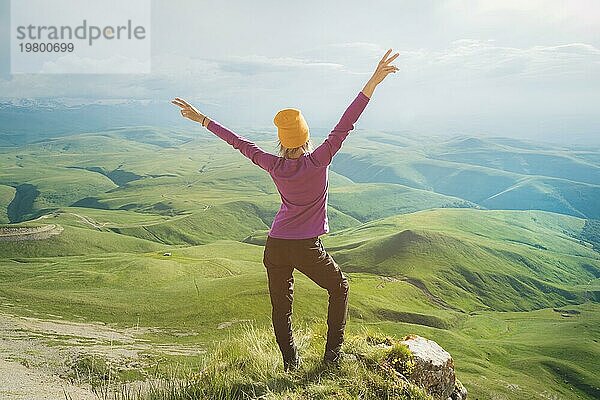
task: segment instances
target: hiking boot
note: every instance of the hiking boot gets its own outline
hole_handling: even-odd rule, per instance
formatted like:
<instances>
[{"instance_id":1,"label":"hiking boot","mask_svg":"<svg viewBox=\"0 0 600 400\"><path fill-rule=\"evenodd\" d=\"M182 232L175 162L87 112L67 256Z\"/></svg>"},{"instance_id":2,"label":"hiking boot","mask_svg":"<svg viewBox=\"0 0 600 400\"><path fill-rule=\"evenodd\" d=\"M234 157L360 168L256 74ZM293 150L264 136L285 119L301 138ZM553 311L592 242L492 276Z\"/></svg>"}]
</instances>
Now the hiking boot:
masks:
<instances>
[{"instance_id":1,"label":"hiking boot","mask_svg":"<svg viewBox=\"0 0 600 400\"><path fill-rule=\"evenodd\" d=\"M296 358L291 360L284 360L284 371L287 372L291 372L296 371L299 369L301 361L299 356L296 356Z\"/></svg>"},{"instance_id":2,"label":"hiking boot","mask_svg":"<svg viewBox=\"0 0 600 400\"><path fill-rule=\"evenodd\" d=\"M332 352L328 351L329 352L326 352L323 358L323 362L326 366L330 367L339 368L341 364L341 362L343 358L343 353L340 351L336 352Z\"/></svg>"}]
</instances>

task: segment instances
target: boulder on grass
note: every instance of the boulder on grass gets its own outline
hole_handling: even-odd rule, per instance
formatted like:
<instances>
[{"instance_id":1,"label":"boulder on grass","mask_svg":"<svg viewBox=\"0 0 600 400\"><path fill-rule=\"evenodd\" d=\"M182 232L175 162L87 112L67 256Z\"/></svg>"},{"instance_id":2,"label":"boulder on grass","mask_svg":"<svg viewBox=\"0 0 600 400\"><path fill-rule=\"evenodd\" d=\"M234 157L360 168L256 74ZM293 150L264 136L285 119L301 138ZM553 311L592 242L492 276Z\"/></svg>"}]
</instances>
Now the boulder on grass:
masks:
<instances>
[{"instance_id":1,"label":"boulder on grass","mask_svg":"<svg viewBox=\"0 0 600 400\"><path fill-rule=\"evenodd\" d=\"M467 392L463 385L455 378L454 363L451 355L440 346L436 342L417 335L409 335L400 342L407 346L412 353L414 366L408 378L418 385L424 388L437 400L466 400L467 396Z\"/></svg>"}]
</instances>

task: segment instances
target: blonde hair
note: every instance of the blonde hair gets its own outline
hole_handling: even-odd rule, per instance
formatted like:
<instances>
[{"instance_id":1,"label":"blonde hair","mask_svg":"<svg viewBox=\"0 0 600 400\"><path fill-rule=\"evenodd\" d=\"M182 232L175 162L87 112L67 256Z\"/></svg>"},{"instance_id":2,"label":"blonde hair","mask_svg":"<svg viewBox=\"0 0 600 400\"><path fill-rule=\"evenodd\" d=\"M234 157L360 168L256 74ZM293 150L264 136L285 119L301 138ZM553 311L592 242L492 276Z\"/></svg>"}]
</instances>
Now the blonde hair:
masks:
<instances>
[{"instance_id":1,"label":"blonde hair","mask_svg":"<svg viewBox=\"0 0 600 400\"><path fill-rule=\"evenodd\" d=\"M287 148L282 145L280 140L277 141L277 151L279 156L285 158L292 158L289 156L293 155L300 150L302 150L302 153L313 152L313 144L311 139L309 137L308 141L301 146L294 148Z\"/></svg>"}]
</instances>

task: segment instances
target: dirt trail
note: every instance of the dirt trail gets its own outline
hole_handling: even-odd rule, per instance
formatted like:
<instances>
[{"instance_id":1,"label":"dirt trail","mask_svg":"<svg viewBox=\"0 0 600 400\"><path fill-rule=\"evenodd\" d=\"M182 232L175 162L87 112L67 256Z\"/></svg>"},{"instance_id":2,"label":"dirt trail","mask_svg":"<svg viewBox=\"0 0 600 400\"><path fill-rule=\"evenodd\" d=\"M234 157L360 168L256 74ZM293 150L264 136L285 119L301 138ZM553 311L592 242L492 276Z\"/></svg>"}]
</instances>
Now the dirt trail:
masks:
<instances>
[{"instance_id":1,"label":"dirt trail","mask_svg":"<svg viewBox=\"0 0 600 400\"><path fill-rule=\"evenodd\" d=\"M34 227L0 227L0 241L12 241L35 240L43 240L55 235L59 235L63 231L63 227L55 224L50 224Z\"/></svg>"},{"instance_id":2,"label":"dirt trail","mask_svg":"<svg viewBox=\"0 0 600 400\"><path fill-rule=\"evenodd\" d=\"M34 369L28 368L17 362L7 361L0 359L0 398L9 400L65 400L65 390L73 400L97 400L98 398L89 390L69 383L55 375L45 372L40 369Z\"/></svg>"},{"instance_id":3,"label":"dirt trail","mask_svg":"<svg viewBox=\"0 0 600 400\"><path fill-rule=\"evenodd\" d=\"M67 213L77 217L83 222L95 228L96 229L101 229L105 227L105 226L109 224L108 222L100 223L96 221L90 217L85 216L75 213Z\"/></svg>"},{"instance_id":4,"label":"dirt trail","mask_svg":"<svg viewBox=\"0 0 600 400\"><path fill-rule=\"evenodd\" d=\"M50 319L16 316L0 309L0 400L65 400L64 390L74 400L98 399L89 386L88 382L73 380L72 362L90 356L98 356L116 366L127 369L131 368L135 369L147 366L151 363L151 355L196 355L204 353L204 349L193 345L185 345L151 343L140 336L150 333L164 333L162 329L150 327L136 327L117 329L101 323L90 323L67 321L54 318ZM194 335L194 332L168 331L172 335Z\"/></svg>"}]
</instances>

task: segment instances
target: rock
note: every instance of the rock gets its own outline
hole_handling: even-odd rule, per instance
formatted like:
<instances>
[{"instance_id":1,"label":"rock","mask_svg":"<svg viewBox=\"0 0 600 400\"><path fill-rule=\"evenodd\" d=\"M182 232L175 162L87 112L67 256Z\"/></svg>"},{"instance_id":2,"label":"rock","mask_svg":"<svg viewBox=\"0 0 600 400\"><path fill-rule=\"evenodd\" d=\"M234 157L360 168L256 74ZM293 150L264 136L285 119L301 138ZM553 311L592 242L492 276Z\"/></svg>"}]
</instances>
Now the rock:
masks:
<instances>
[{"instance_id":1,"label":"rock","mask_svg":"<svg viewBox=\"0 0 600 400\"><path fill-rule=\"evenodd\" d=\"M451 395L449 400L466 400L467 398L467 391L466 389L458 379L456 379L454 390Z\"/></svg>"},{"instance_id":2,"label":"rock","mask_svg":"<svg viewBox=\"0 0 600 400\"><path fill-rule=\"evenodd\" d=\"M409 348L413 355L414 367L409 377L410 380L422 387L437 400L462 400L466 399L466 391L460 382L455 379L454 363L451 355L435 342L417 335L410 335L400 342ZM457 383L460 384L460 388L456 389Z\"/></svg>"}]
</instances>

